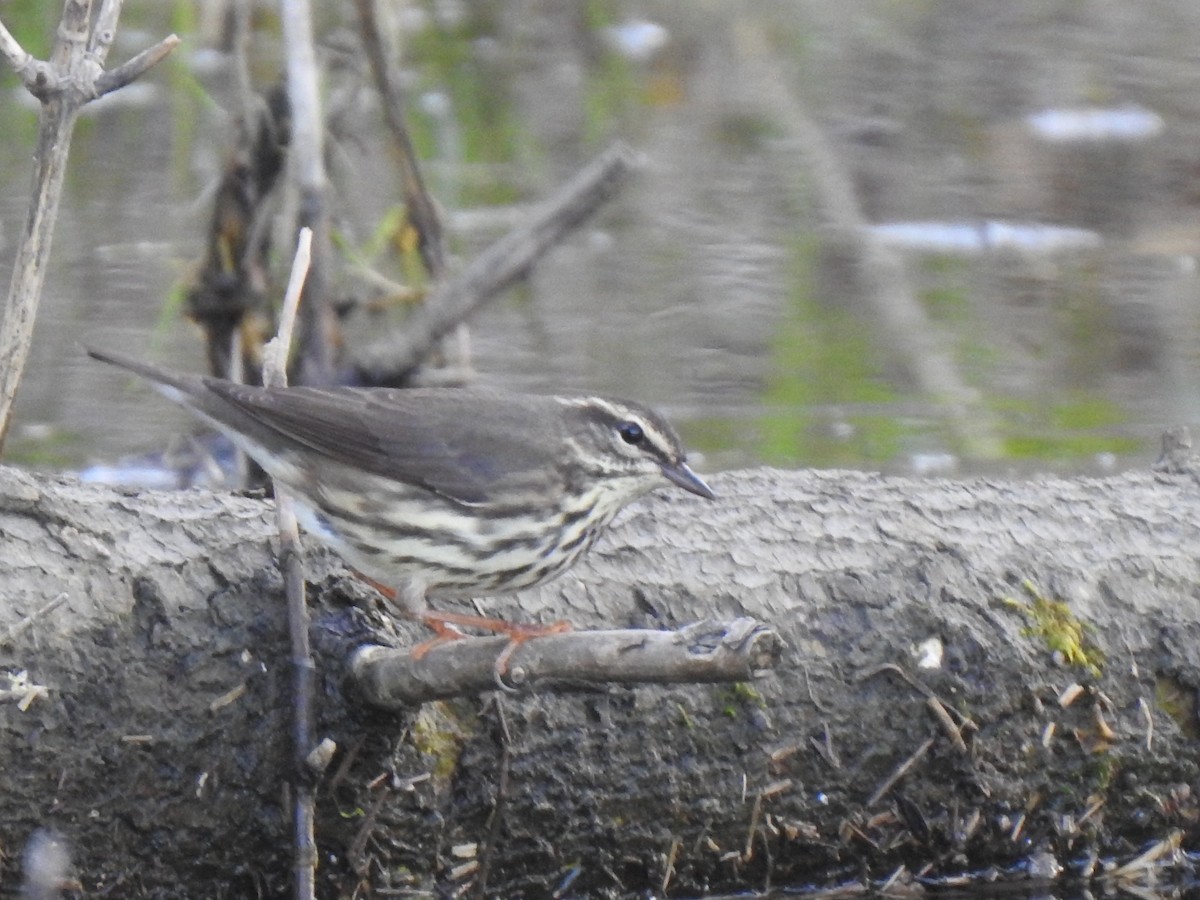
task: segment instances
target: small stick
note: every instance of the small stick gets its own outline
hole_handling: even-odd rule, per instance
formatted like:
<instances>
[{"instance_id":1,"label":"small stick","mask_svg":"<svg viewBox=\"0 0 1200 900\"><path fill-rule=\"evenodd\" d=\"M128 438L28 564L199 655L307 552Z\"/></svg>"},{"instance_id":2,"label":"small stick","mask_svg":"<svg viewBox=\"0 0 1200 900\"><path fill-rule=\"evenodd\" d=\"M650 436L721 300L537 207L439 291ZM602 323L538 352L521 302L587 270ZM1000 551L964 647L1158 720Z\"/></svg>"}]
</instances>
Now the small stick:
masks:
<instances>
[{"instance_id":1,"label":"small stick","mask_svg":"<svg viewBox=\"0 0 1200 900\"><path fill-rule=\"evenodd\" d=\"M263 382L269 386L287 386L287 359L301 296L311 260L312 230L306 226L299 230L296 250L276 337L264 346Z\"/></svg>"},{"instance_id":2,"label":"small stick","mask_svg":"<svg viewBox=\"0 0 1200 900\"><path fill-rule=\"evenodd\" d=\"M473 889L474 896L483 898L487 896L487 885L490 875L492 862L500 840L503 821L509 792L512 755L512 739L504 709L504 700L502 696L497 695L494 703L497 715L502 746L495 797L491 814L487 823L487 838L481 855Z\"/></svg>"},{"instance_id":3,"label":"small stick","mask_svg":"<svg viewBox=\"0 0 1200 900\"><path fill-rule=\"evenodd\" d=\"M878 803L887 792L927 753L934 743L934 738L931 737L924 741L910 757L900 764L876 790L867 801L866 805L870 807Z\"/></svg>"},{"instance_id":4,"label":"small stick","mask_svg":"<svg viewBox=\"0 0 1200 900\"><path fill-rule=\"evenodd\" d=\"M179 37L172 33L154 45L142 51L124 63L103 73L96 79L96 96L104 95L127 85L170 54L180 42Z\"/></svg>"},{"instance_id":5,"label":"small stick","mask_svg":"<svg viewBox=\"0 0 1200 900\"><path fill-rule=\"evenodd\" d=\"M368 861L366 855L367 845L373 832L383 806L392 793L392 789L386 785L382 785L364 815L360 826L346 852L346 858L352 870L360 876L366 874Z\"/></svg>"},{"instance_id":6,"label":"small stick","mask_svg":"<svg viewBox=\"0 0 1200 900\"><path fill-rule=\"evenodd\" d=\"M1184 831L1176 829L1138 856L1125 864L1100 876L1101 880L1107 882L1127 879L1144 874L1164 857L1174 853L1179 849Z\"/></svg>"},{"instance_id":7,"label":"small stick","mask_svg":"<svg viewBox=\"0 0 1200 900\"><path fill-rule=\"evenodd\" d=\"M431 281L438 282L444 277L446 266L442 223L420 171L415 150L406 125L403 93L390 74L376 15L375 0L355 0L362 42L382 103L384 119L397 148L407 217L418 233L418 249Z\"/></svg>"},{"instance_id":8,"label":"small stick","mask_svg":"<svg viewBox=\"0 0 1200 900\"><path fill-rule=\"evenodd\" d=\"M666 894L671 881L675 873L675 866L678 859L680 850L682 845L679 837L674 837L665 858L665 865L663 877L660 886L660 894Z\"/></svg>"},{"instance_id":9,"label":"small stick","mask_svg":"<svg viewBox=\"0 0 1200 900\"><path fill-rule=\"evenodd\" d=\"M833 745L832 736L827 722L822 720L823 740L819 740L815 737L810 737L809 740L811 745L821 758L825 760L834 770L841 769L841 764Z\"/></svg>"},{"instance_id":10,"label":"small stick","mask_svg":"<svg viewBox=\"0 0 1200 900\"><path fill-rule=\"evenodd\" d=\"M750 818L750 822L743 851L741 857L742 863L749 863L753 858L753 839L758 828L758 824L762 811L763 798L761 794L757 794L754 799Z\"/></svg>"},{"instance_id":11,"label":"small stick","mask_svg":"<svg viewBox=\"0 0 1200 900\"><path fill-rule=\"evenodd\" d=\"M24 618L8 627L0 638L0 644L6 644L33 624L40 618L50 613L68 599L68 594L63 592Z\"/></svg>"},{"instance_id":12,"label":"small stick","mask_svg":"<svg viewBox=\"0 0 1200 900\"><path fill-rule=\"evenodd\" d=\"M276 485L277 516L280 536L280 565L285 580L293 670L293 751L296 773L302 772L313 743L311 729L315 665L312 658L309 634L309 621L298 529L291 498ZM298 307L311 257L312 231L306 227L299 230L297 249L289 279L277 335L264 347L263 382L266 387L286 387L288 354ZM311 786L301 781L296 784L294 815L296 890L298 897L311 897L314 891L316 859L314 799Z\"/></svg>"},{"instance_id":13,"label":"small stick","mask_svg":"<svg viewBox=\"0 0 1200 900\"><path fill-rule=\"evenodd\" d=\"M944 704L935 696L928 696L926 702L928 707L947 735L958 750L964 754L968 752L968 748L960 730L953 720Z\"/></svg>"},{"instance_id":14,"label":"small stick","mask_svg":"<svg viewBox=\"0 0 1200 900\"><path fill-rule=\"evenodd\" d=\"M784 645L777 633L753 619L743 618L730 621L702 621L674 631L635 630L575 631L537 637L520 644L512 654L508 666L509 685L515 689L593 689L600 683L706 683L750 680L778 663ZM496 659L512 645L508 637L459 639L433 648L414 660L409 649L368 645L359 648L351 659L351 672L369 703L388 710L409 707L432 700L494 691Z\"/></svg>"},{"instance_id":15,"label":"small stick","mask_svg":"<svg viewBox=\"0 0 1200 900\"><path fill-rule=\"evenodd\" d=\"M1139 697L1138 702L1138 706L1139 712L1145 721L1146 726L1145 735L1145 744L1147 752L1151 752L1154 732L1154 721L1152 712L1144 697Z\"/></svg>"}]
</instances>

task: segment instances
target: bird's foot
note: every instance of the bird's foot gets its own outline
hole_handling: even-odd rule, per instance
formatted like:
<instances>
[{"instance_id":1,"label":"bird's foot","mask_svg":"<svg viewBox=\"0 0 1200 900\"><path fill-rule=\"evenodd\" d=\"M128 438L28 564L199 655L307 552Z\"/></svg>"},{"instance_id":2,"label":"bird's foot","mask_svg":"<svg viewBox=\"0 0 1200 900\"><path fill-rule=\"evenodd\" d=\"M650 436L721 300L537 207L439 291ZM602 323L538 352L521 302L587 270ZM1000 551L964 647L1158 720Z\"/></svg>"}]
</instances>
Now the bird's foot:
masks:
<instances>
[{"instance_id":1,"label":"bird's foot","mask_svg":"<svg viewBox=\"0 0 1200 900\"><path fill-rule=\"evenodd\" d=\"M375 588L392 608L409 618L421 621L437 633L434 637L415 646L411 652L412 658L417 661L435 647L466 637L460 628L471 628L508 636L509 642L498 656L494 666L496 682L501 689L508 691L515 690L504 681L511 657L525 643L535 638L568 632L573 628L569 622L560 621L545 625L514 623L496 618L461 613L433 610L424 606L422 596L419 601L410 590L393 588L357 571L361 579Z\"/></svg>"},{"instance_id":2,"label":"bird's foot","mask_svg":"<svg viewBox=\"0 0 1200 900\"><path fill-rule=\"evenodd\" d=\"M558 621L545 626L513 623L505 623L508 627L503 631L509 638L509 642L499 655L494 664L494 673L495 681L502 690L510 691L514 690L505 680L512 655L525 643L532 639L571 631L574 627L567 621Z\"/></svg>"},{"instance_id":3,"label":"bird's foot","mask_svg":"<svg viewBox=\"0 0 1200 900\"><path fill-rule=\"evenodd\" d=\"M564 620L545 625L538 625L509 622L499 619L460 613L427 610L421 614L421 619L432 628L440 631L452 631L455 638L463 636L458 626L480 629L507 636L510 640L494 662L495 681L500 689L511 692L516 690L505 681L511 656L525 643L539 637L564 633L572 630L572 625ZM434 646L453 638L441 634L421 647L422 655Z\"/></svg>"},{"instance_id":4,"label":"bird's foot","mask_svg":"<svg viewBox=\"0 0 1200 900\"><path fill-rule=\"evenodd\" d=\"M435 636L412 647L410 654L413 661L418 661L422 658L431 650L438 646L467 637L464 633L453 625L435 619L426 621L427 625L436 632Z\"/></svg>"}]
</instances>

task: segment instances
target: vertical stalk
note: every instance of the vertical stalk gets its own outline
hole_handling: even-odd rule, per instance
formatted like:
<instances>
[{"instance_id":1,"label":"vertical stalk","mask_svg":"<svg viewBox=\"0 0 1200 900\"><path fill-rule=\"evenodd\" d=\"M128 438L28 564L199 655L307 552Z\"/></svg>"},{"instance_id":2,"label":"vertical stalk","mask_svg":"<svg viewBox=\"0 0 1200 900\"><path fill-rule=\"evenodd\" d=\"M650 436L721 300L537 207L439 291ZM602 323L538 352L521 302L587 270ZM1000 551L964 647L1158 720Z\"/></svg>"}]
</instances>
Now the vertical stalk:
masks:
<instances>
[{"instance_id":1,"label":"vertical stalk","mask_svg":"<svg viewBox=\"0 0 1200 900\"><path fill-rule=\"evenodd\" d=\"M80 107L60 94L50 98L42 105L32 193L26 227L19 240L8 294L0 327L0 451L11 423L12 408L31 345L34 325L47 267L69 151L70 137Z\"/></svg>"}]
</instances>

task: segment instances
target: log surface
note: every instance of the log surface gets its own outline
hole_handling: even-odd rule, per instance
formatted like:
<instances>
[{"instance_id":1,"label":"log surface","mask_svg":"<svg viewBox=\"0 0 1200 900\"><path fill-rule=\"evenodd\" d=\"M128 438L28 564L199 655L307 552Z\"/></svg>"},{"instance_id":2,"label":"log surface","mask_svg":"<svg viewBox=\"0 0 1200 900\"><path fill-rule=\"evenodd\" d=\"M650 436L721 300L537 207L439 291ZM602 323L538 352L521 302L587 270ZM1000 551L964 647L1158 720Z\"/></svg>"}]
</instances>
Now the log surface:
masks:
<instances>
[{"instance_id":1,"label":"log surface","mask_svg":"<svg viewBox=\"0 0 1200 900\"><path fill-rule=\"evenodd\" d=\"M1091 853L1128 859L1150 842L1172 835L1196 847L1200 773L1195 691L1200 683L1200 488L1193 476L1134 473L1103 479L916 481L861 473L757 470L715 476L716 503L663 492L629 509L581 565L543 588L483 602L485 612L545 623L567 618L579 628L676 628L689 622L753 617L774 626L787 646L775 671L747 685L645 686L462 699L388 713L370 708L353 686L349 664L363 643L414 643L427 635L381 616L372 597L329 553L308 551L319 695L318 733L339 748L317 789L323 895L349 894L357 883L449 891L485 876L488 896L546 896L567 881L579 896L734 890L888 875L899 865L936 875L1020 862L1036 852L1066 865ZM0 844L11 859L36 827L53 826L68 839L83 887L135 896L286 891L290 854L286 800L289 771L287 642L269 502L202 492L122 492L0 467L0 671L11 674L0 696ZM0 890L16 886L17 871L5 862Z\"/></svg>"}]
</instances>

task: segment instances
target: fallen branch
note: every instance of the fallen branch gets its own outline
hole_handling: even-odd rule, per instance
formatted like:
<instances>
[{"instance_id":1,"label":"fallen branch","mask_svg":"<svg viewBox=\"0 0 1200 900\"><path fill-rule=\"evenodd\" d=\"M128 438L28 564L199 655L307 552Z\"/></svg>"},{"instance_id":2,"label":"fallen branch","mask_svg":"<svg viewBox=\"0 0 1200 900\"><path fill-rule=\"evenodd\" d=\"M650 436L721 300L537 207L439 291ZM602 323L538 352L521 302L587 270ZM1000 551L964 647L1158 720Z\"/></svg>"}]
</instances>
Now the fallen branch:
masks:
<instances>
[{"instance_id":1,"label":"fallen branch","mask_svg":"<svg viewBox=\"0 0 1200 900\"><path fill-rule=\"evenodd\" d=\"M392 384L403 380L436 346L439 341L496 294L525 275L535 262L567 233L587 219L604 202L610 198L634 167L634 153L622 143L606 149L537 211L531 221L505 235L472 261L460 275L433 292L403 323L403 330L372 344L356 355L354 363L364 384Z\"/></svg>"},{"instance_id":2,"label":"fallen branch","mask_svg":"<svg viewBox=\"0 0 1200 900\"><path fill-rule=\"evenodd\" d=\"M775 667L782 654L783 642L775 631L748 617L728 621L704 620L673 631L637 630L576 631L538 637L522 644L509 656L505 687L515 690L559 689L604 683L703 683L747 681ZM369 703L382 708L396 709L437 699L476 694L496 688L496 662L511 644L506 636L458 640L432 649L414 659L410 649L395 649L372 645L359 649L351 661L352 674Z\"/></svg>"}]
</instances>

